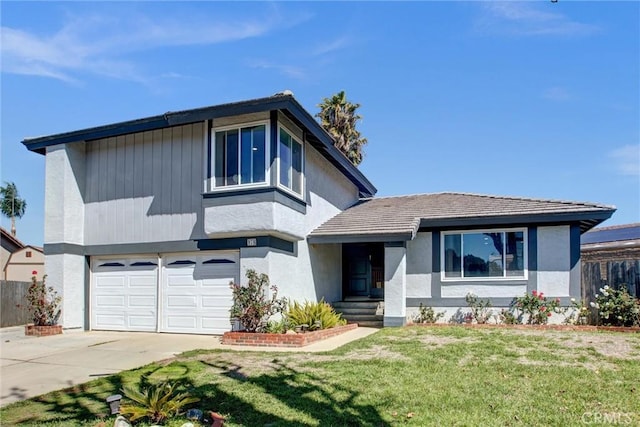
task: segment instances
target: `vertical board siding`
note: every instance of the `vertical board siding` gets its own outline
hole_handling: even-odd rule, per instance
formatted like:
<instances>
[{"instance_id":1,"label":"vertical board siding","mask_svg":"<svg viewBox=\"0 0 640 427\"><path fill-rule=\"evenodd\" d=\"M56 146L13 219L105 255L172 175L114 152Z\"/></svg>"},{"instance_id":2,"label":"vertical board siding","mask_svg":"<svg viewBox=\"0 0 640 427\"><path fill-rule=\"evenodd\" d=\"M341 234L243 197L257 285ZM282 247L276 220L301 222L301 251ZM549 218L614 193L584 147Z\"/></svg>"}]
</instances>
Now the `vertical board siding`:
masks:
<instances>
[{"instance_id":1,"label":"vertical board siding","mask_svg":"<svg viewBox=\"0 0 640 427\"><path fill-rule=\"evenodd\" d=\"M26 298L31 282L6 281L2 280L0 283L0 327L7 327L21 325L31 322L31 317L27 307L28 302Z\"/></svg>"},{"instance_id":2,"label":"vertical board siding","mask_svg":"<svg viewBox=\"0 0 640 427\"><path fill-rule=\"evenodd\" d=\"M85 245L182 240L204 237L204 231L195 228L198 217L202 215L202 154L204 147L203 124L194 124L115 137L87 143L87 181L85 199L86 212L85 219Z\"/></svg>"}]
</instances>

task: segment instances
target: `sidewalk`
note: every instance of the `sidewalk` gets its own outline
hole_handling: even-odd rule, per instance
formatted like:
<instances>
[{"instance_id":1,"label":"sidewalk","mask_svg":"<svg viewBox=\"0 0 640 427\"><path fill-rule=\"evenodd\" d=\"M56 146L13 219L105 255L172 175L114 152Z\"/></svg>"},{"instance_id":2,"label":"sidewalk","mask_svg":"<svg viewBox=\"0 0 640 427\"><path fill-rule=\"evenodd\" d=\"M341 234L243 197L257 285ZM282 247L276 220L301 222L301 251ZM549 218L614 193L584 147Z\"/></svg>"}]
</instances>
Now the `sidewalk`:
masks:
<instances>
[{"instance_id":1,"label":"sidewalk","mask_svg":"<svg viewBox=\"0 0 640 427\"><path fill-rule=\"evenodd\" d=\"M23 327L0 328L0 406L85 382L122 371L139 367L155 361L165 360L185 351L197 349L221 349L235 351L317 352L329 351L347 343L374 333L377 329L361 327L332 338L300 348L249 347L222 345L218 336L132 332L66 331L61 335L45 337L25 337Z\"/></svg>"}]
</instances>

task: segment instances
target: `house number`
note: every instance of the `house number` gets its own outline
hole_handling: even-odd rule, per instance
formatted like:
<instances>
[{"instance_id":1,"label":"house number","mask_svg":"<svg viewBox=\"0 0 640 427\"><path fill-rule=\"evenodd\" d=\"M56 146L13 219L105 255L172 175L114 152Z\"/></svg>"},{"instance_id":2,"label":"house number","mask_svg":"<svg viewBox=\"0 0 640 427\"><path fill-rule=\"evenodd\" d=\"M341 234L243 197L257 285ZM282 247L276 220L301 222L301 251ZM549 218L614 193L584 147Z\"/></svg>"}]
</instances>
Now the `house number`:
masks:
<instances>
[{"instance_id":1,"label":"house number","mask_svg":"<svg viewBox=\"0 0 640 427\"><path fill-rule=\"evenodd\" d=\"M248 247L253 247L257 246L257 239L255 238L248 238L246 243Z\"/></svg>"}]
</instances>

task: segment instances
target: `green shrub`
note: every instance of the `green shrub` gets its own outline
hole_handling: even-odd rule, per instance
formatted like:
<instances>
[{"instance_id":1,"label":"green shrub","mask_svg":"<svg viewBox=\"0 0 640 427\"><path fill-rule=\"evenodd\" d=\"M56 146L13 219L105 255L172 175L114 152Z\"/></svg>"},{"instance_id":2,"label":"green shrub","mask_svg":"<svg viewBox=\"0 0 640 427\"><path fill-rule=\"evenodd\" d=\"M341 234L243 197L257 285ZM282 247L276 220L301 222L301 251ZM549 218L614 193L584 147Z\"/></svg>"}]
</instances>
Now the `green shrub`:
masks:
<instances>
[{"instance_id":1,"label":"green shrub","mask_svg":"<svg viewBox=\"0 0 640 427\"><path fill-rule=\"evenodd\" d=\"M121 405L120 409L120 413L132 422L145 418L148 418L151 423L163 423L166 419L178 415L183 407L189 404L199 401L199 399L191 396L185 392L177 392L177 383L166 382L155 384L141 385L139 391L125 385L122 391L126 398L132 401L131 403L126 402Z\"/></svg>"},{"instance_id":2,"label":"green shrub","mask_svg":"<svg viewBox=\"0 0 640 427\"><path fill-rule=\"evenodd\" d=\"M640 299L631 296L625 288L617 290L604 285L600 290L601 294L596 294L596 301L589 304L598 310L600 322L604 325L613 326L640 326Z\"/></svg>"},{"instance_id":3,"label":"green shrub","mask_svg":"<svg viewBox=\"0 0 640 427\"><path fill-rule=\"evenodd\" d=\"M289 307L285 314L285 318L290 327L302 327L305 325L310 330L317 330L326 329L346 324L346 320L342 318L341 314L335 312L334 308L323 300L316 302L312 302L306 301L302 304L295 301L289 303Z\"/></svg>"},{"instance_id":4,"label":"green shrub","mask_svg":"<svg viewBox=\"0 0 640 427\"><path fill-rule=\"evenodd\" d=\"M245 286L234 283L229 284L232 289L233 301L233 305L230 311L231 319L237 319L245 330L249 332L260 332L264 331L268 318L275 314L283 312L286 306L286 299L277 299L277 286L269 286L269 277L265 274L257 274L254 270L250 269L245 273L249 283ZM272 292L272 296L270 299L265 295L269 288Z\"/></svg>"},{"instance_id":5,"label":"green shrub","mask_svg":"<svg viewBox=\"0 0 640 427\"><path fill-rule=\"evenodd\" d=\"M445 315L445 312L440 312L436 313L432 306L424 306L421 302L419 306L419 311L413 318L414 323L435 323L441 318Z\"/></svg>"},{"instance_id":6,"label":"green shrub","mask_svg":"<svg viewBox=\"0 0 640 427\"><path fill-rule=\"evenodd\" d=\"M492 305L489 299L485 300L481 299L476 295L472 293L468 293L465 297L465 300L471 311L472 318L479 324L484 324L488 322L492 314L492 310L491 309Z\"/></svg>"},{"instance_id":7,"label":"green shrub","mask_svg":"<svg viewBox=\"0 0 640 427\"><path fill-rule=\"evenodd\" d=\"M289 325L286 319L284 318L280 320L278 320L268 321L265 332L268 333L281 334L285 333L288 329L290 329Z\"/></svg>"},{"instance_id":8,"label":"green shrub","mask_svg":"<svg viewBox=\"0 0 640 427\"><path fill-rule=\"evenodd\" d=\"M525 294L524 296L514 298L511 304L510 310L518 320L518 324L522 322L524 315L527 315L527 324L534 324L538 325L547 324L549 317L551 317L553 312L560 313L560 301L558 298L550 299L544 296L544 293L534 290L531 294Z\"/></svg>"}]
</instances>

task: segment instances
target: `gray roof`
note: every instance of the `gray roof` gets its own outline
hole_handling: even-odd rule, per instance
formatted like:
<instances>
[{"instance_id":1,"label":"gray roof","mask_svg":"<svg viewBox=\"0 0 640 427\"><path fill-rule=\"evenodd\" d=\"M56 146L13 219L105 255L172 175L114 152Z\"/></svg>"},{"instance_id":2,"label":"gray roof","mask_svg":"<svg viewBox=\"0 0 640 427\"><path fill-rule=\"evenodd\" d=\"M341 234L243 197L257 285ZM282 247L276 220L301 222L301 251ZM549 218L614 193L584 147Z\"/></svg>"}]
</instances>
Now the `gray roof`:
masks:
<instances>
[{"instance_id":1,"label":"gray roof","mask_svg":"<svg viewBox=\"0 0 640 427\"><path fill-rule=\"evenodd\" d=\"M379 241L400 241L413 239L420 228L444 228L490 226L494 225L563 224L579 223L583 233L613 215L616 207L590 203L475 194L451 192L363 199L355 205L340 213L314 230L308 237L309 242L316 243Z\"/></svg>"}]
</instances>

